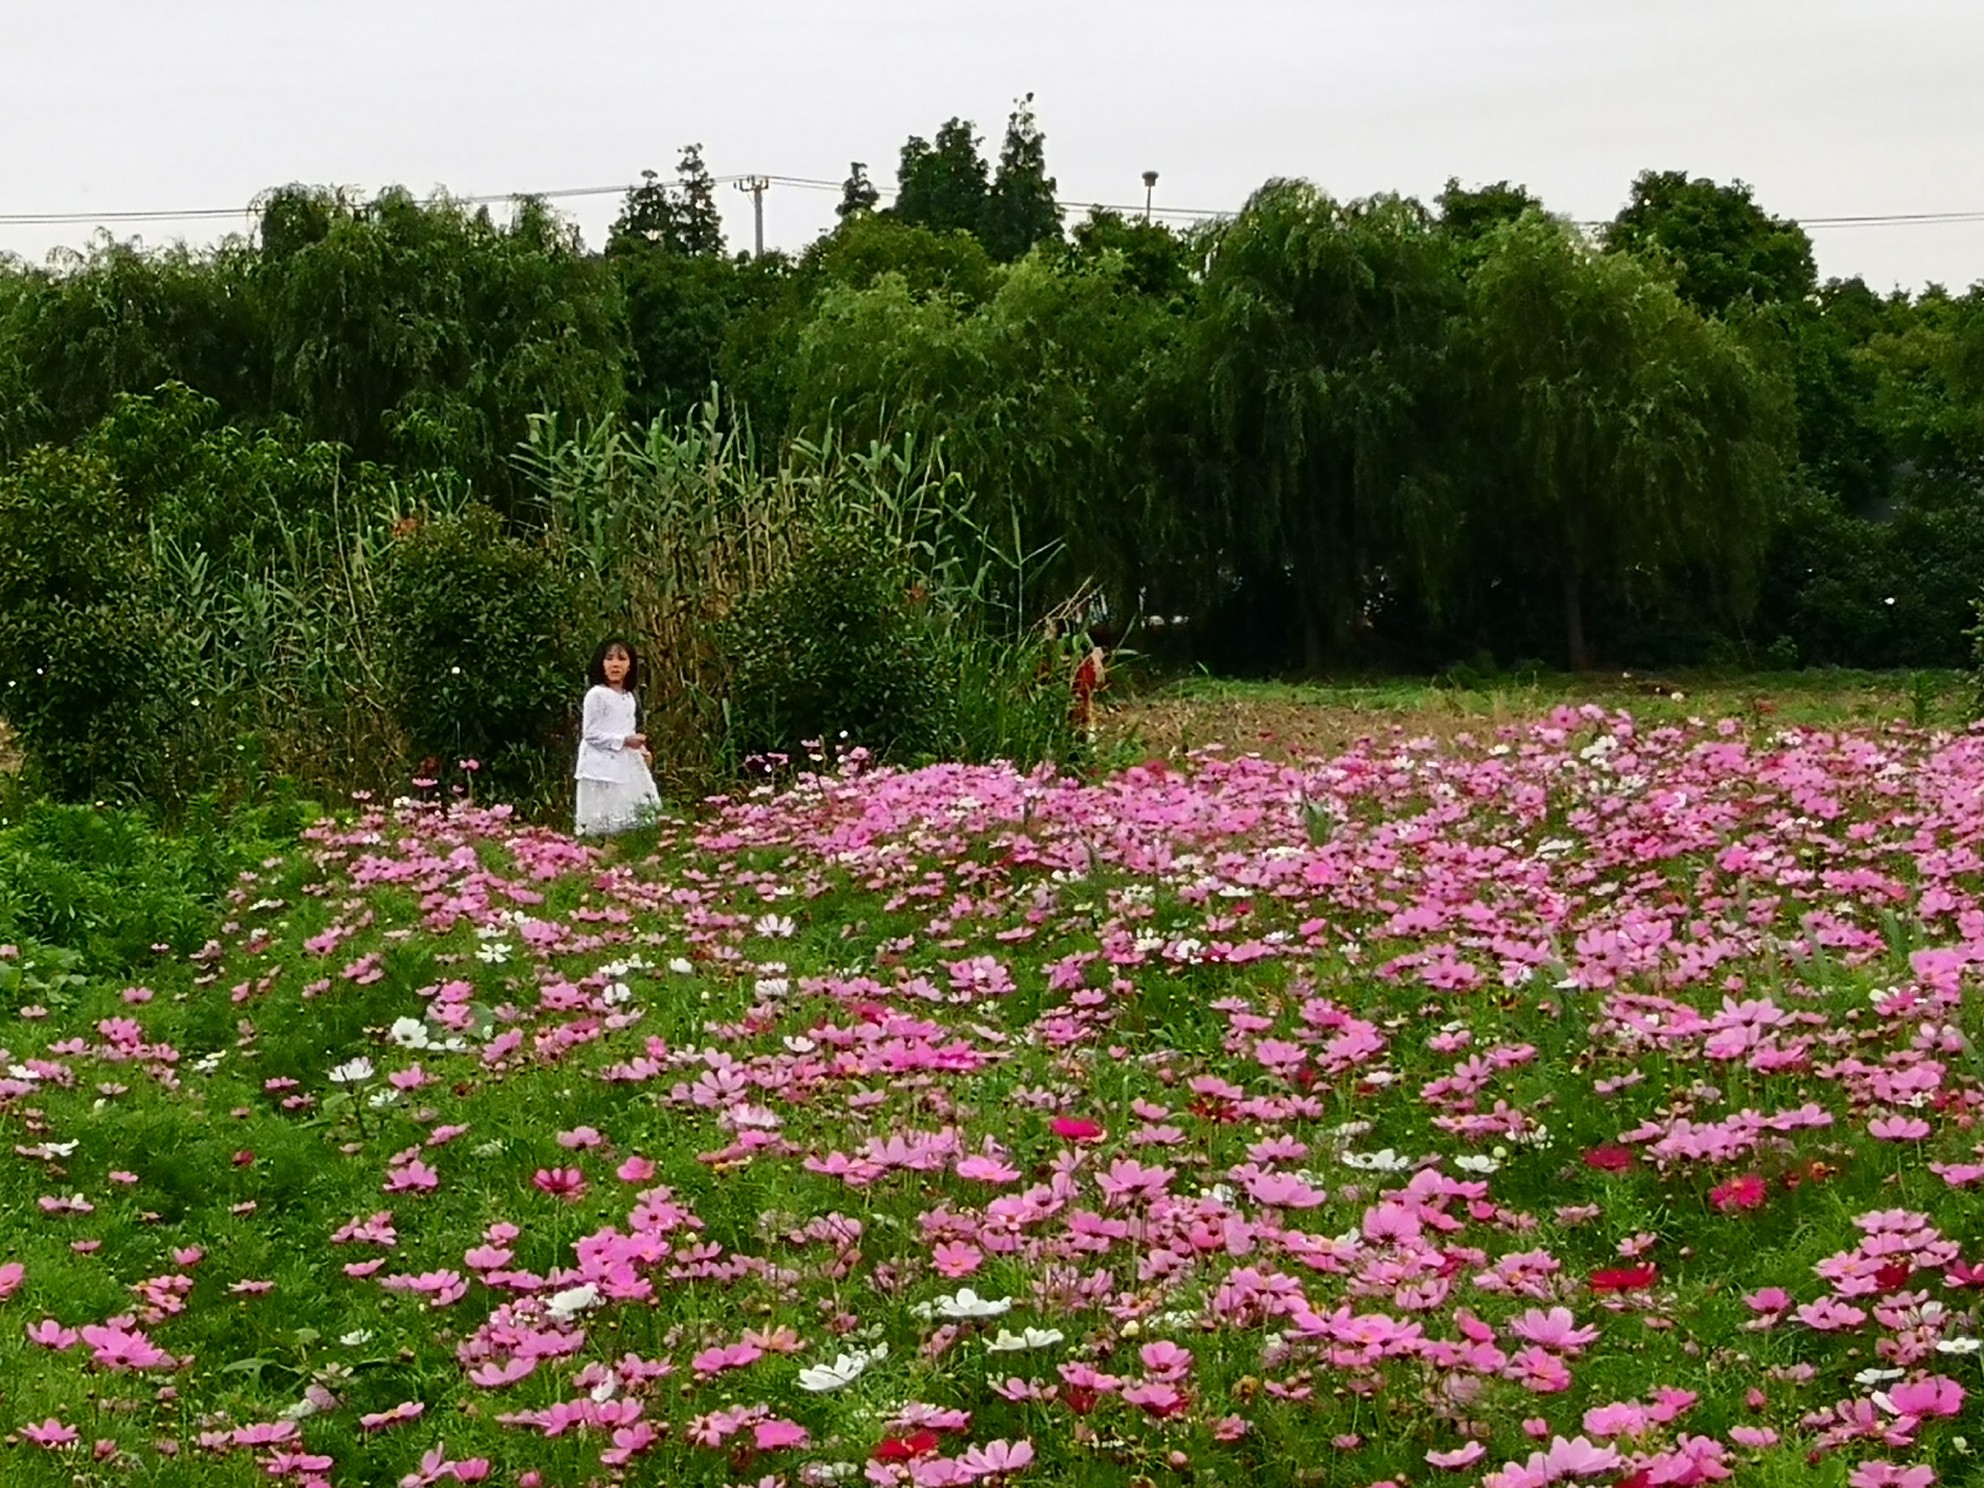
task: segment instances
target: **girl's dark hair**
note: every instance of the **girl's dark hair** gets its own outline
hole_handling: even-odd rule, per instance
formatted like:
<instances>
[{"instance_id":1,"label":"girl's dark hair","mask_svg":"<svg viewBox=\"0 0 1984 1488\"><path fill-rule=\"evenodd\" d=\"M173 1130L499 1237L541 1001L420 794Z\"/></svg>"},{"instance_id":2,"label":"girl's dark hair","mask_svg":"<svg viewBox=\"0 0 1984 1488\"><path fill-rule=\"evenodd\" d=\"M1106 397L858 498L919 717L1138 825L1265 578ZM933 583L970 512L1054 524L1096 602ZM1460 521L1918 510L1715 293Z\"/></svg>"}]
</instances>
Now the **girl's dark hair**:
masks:
<instances>
[{"instance_id":1,"label":"girl's dark hair","mask_svg":"<svg viewBox=\"0 0 1984 1488\"><path fill-rule=\"evenodd\" d=\"M641 677L641 660L638 652L631 642L616 636L609 636L598 647L594 653L588 669L589 680L594 685L604 686L609 685L603 670L605 660L609 653L616 648L623 650L627 653L630 663L628 673L623 684L628 692L638 689Z\"/></svg>"}]
</instances>

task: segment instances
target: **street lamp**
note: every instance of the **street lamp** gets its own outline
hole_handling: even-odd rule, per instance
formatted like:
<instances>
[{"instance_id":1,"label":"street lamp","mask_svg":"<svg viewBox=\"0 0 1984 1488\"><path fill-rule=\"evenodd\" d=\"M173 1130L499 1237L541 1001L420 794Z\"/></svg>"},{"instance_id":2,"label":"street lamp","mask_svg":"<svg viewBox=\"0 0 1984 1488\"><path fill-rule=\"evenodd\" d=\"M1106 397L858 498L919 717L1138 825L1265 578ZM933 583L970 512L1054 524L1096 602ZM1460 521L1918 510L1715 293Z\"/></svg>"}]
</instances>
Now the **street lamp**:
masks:
<instances>
[{"instance_id":1,"label":"street lamp","mask_svg":"<svg viewBox=\"0 0 1984 1488\"><path fill-rule=\"evenodd\" d=\"M1159 178L1159 173L1154 170L1147 170L1142 173L1142 179L1146 189L1146 205L1145 220L1147 224L1150 222L1152 201L1155 186Z\"/></svg>"}]
</instances>

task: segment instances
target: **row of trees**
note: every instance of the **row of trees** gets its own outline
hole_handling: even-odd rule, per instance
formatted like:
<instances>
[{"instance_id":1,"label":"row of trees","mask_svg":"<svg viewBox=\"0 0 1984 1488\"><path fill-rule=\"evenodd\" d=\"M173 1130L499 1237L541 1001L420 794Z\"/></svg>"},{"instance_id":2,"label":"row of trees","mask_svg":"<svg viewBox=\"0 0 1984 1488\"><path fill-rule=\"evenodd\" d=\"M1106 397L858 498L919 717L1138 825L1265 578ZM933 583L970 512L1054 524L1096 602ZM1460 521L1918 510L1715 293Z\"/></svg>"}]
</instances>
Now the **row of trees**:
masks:
<instances>
[{"instance_id":1,"label":"row of trees","mask_svg":"<svg viewBox=\"0 0 1984 1488\"><path fill-rule=\"evenodd\" d=\"M1226 669L1524 661L1956 663L1984 562L1984 291L1878 295L1856 280L1818 283L1808 238L1738 186L1649 172L1613 224L1589 238L1514 184L1343 202L1302 181L1269 181L1233 219L1186 232L1103 212L1065 227L1030 101L1021 102L992 161L963 120L904 145L891 206L855 164L836 228L799 255L730 256L699 149L686 150L674 181L644 177L598 253L542 203L522 202L510 220L393 191L365 203L298 187L270 194L254 242L152 251L106 242L63 266L0 271L0 462L85 438L126 394L178 381L210 399L227 429L473 494L527 527L535 508L515 456L533 415L552 409L572 428L679 419L717 386L768 460L789 439L921 448L945 462L960 519L1051 561L1022 580L1062 594L1094 578L1111 628L1148 616L1188 619L1138 640ZM247 540L248 514L218 503L210 541ZM329 499L338 482L309 481L284 500Z\"/></svg>"}]
</instances>

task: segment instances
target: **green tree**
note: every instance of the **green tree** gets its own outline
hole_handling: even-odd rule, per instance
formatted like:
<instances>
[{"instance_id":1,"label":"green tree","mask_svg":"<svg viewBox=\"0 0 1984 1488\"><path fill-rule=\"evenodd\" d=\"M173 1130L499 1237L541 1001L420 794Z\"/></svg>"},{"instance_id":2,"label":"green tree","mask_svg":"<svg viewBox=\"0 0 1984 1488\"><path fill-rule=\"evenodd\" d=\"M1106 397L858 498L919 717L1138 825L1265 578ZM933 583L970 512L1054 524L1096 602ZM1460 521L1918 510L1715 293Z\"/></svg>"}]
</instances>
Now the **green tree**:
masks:
<instances>
[{"instance_id":1,"label":"green tree","mask_svg":"<svg viewBox=\"0 0 1984 1488\"><path fill-rule=\"evenodd\" d=\"M702 158L700 143L684 146L673 185L663 184L655 171L643 170L641 184L628 189L620 213L609 230L607 253L623 255L659 250L688 256L721 257L725 249L720 213L715 205L715 184Z\"/></svg>"},{"instance_id":2,"label":"green tree","mask_svg":"<svg viewBox=\"0 0 1984 1488\"><path fill-rule=\"evenodd\" d=\"M1470 269L1486 253L1486 243L1497 227L1517 219L1529 210L1542 210L1542 203L1526 187L1503 180L1471 189L1462 187L1458 179L1450 177L1436 201L1440 231L1456 241L1464 268Z\"/></svg>"},{"instance_id":3,"label":"green tree","mask_svg":"<svg viewBox=\"0 0 1984 1488\"><path fill-rule=\"evenodd\" d=\"M680 245L679 217L673 192L651 168L641 171L641 184L629 188L619 215L609 229L607 251L610 256L637 253L650 249Z\"/></svg>"},{"instance_id":4,"label":"green tree","mask_svg":"<svg viewBox=\"0 0 1984 1488\"><path fill-rule=\"evenodd\" d=\"M1184 323L1164 301L1139 293L1120 257L1065 267L1039 255L1005 270L992 297L973 307L945 295L916 295L902 275L888 274L866 287L830 289L802 334L794 427L815 438L831 426L856 445L910 435L922 450L939 449L959 488L957 515L992 537L1011 564L989 580L1007 607L1032 611L1088 578L1102 582L1119 610L1152 585L1178 587L1177 565L1199 561L1205 545L1179 529L1156 455L1173 409L1160 392L1171 384ZM1019 560L1059 553L1046 570Z\"/></svg>"},{"instance_id":5,"label":"green tree","mask_svg":"<svg viewBox=\"0 0 1984 1488\"><path fill-rule=\"evenodd\" d=\"M984 220L989 191L987 166L979 152L979 141L970 122L954 117L939 129L934 143L913 135L902 148L898 173L898 196L892 214L905 224L925 227L937 233L978 231Z\"/></svg>"},{"instance_id":6,"label":"green tree","mask_svg":"<svg viewBox=\"0 0 1984 1488\"><path fill-rule=\"evenodd\" d=\"M842 187L842 198L836 209L837 217L844 220L851 216L873 212L879 201L879 191L868 178L866 162L854 161L850 163L849 174Z\"/></svg>"},{"instance_id":7,"label":"green tree","mask_svg":"<svg viewBox=\"0 0 1984 1488\"><path fill-rule=\"evenodd\" d=\"M1810 238L1796 222L1775 218L1756 205L1750 187L1739 181L1727 186L1677 171L1646 171L1635 180L1630 201L1604 232L1605 247L1662 259L1671 265L1680 297L1703 314L1727 317L1739 309L1805 301L1817 288Z\"/></svg>"},{"instance_id":8,"label":"green tree","mask_svg":"<svg viewBox=\"0 0 1984 1488\"><path fill-rule=\"evenodd\" d=\"M725 350L741 299L740 268L729 259L665 251L621 254L612 259L622 298L629 352L625 368L626 412L643 424L658 417L679 418L693 411L707 395L712 382L722 379Z\"/></svg>"},{"instance_id":9,"label":"green tree","mask_svg":"<svg viewBox=\"0 0 1984 1488\"><path fill-rule=\"evenodd\" d=\"M524 438L528 416L549 406L583 420L616 414L622 405L625 346L617 284L608 263L583 253L576 230L535 201L520 201L507 228L446 199L422 205L403 191L389 191L365 205L323 198L316 209L317 235L280 234L283 252L265 249L255 263L255 286L264 306L276 377L275 403L299 419L306 436L345 444L363 459L449 473L505 500L516 488L509 458ZM293 223L300 216L284 192L265 209Z\"/></svg>"},{"instance_id":10,"label":"green tree","mask_svg":"<svg viewBox=\"0 0 1984 1488\"><path fill-rule=\"evenodd\" d=\"M1449 246L1419 204L1391 196L1340 205L1306 182L1275 181L1260 190L1236 219L1213 236L1194 329L1197 383L1205 388L1197 440L1206 539L1220 544L1243 582L1294 586L1306 662L1313 668L1349 650L1355 632L1387 598L1409 588L1428 603L1441 595L1440 573L1456 531L1451 487L1443 473L1443 368L1460 289Z\"/></svg>"},{"instance_id":11,"label":"green tree","mask_svg":"<svg viewBox=\"0 0 1984 1488\"><path fill-rule=\"evenodd\" d=\"M109 462L98 455L43 445L28 450L0 476L0 710L20 737L38 783L69 799L106 793L169 796L175 771L170 748L187 713L201 705L175 669L174 637L158 599L146 536L151 515L141 496L122 489Z\"/></svg>"},{"instance_id":12,"label":"green tree","mask_svg":"<svg viewBox=\"0 0 1984 1488\"><path fill-rule=\"evenodd\" d=\"M1071 249L1075 261L1092 263L1112 258L1122 261L1131 285L1141 293L1168 300L1189 294L1193 281L1185 240L1165 225L1125 217L1119 212L1093 206L1088 217L1073 227Z\"/></svg>"},{"instance_id":13,"label":"green tree","mask_svg":"<svg viewBox=\"0 0 1984 1488\"><path fill-rule=\"evenodd\" d=\"M177 247L153 252L103 237L87 255L72 255L60 271L20 270L0 277L7 287L0 294L0 455L18 452L38 440L72 440L103 416L120 393L147 393L167 381L181 381L219 400L228 417L254 423L271 412L273 364L261 302L254 291L255 251L236 239L204 253Z\"/></svg>"},{"instance_id":14,"label":"green tree","mask_svg":"<svg viewBox=\"0 0 1984 1488\"><path fill-rule=\"evenodd\" d=\"M1560 598L1565 654L1573 669L1592 664L1586 605L1595 593L1614 603L1663 590L1692 572L1706 576L1715 594L1735 610L1746 602L1792 448L1787 390L1758 366L1732 331L1695 313L1656 273L1631 255L1595 252L1562 222L1531 213L1497 230L1488 256L1472 277L1465 349L1472 378L1471 405L1482 422L1474 454L1484 476L1477 526L1506 572L1553 580Z\"/></svg>"},{"instance_id":15,"label":"green tree","mask_svg":"<svg viewBox=\"0 0 1984 1488\"><path fill-rule=\"evenodd\" d=\"M1006 263L1022 257L1038 242L1061 239L1061 209L1055 199L1056 181L1046 174L1045 142L1032 108L1032 93L1017 102L1008 122L997 171L985 200L979 235L994 259Z\"/></svg>"},{"instance_id":16,"label":"green tree","mask_svg":"<svg viewBox=\"0 0 1984 1488\"><path fill-rule=\"evenodd\" d=\"M716 206L714 181L703 160L699 142L685 146L678 164L676 193L677 231L681 250L693 256L721 256L726 251L720 212Z\"/></svg>"}]
</instances>

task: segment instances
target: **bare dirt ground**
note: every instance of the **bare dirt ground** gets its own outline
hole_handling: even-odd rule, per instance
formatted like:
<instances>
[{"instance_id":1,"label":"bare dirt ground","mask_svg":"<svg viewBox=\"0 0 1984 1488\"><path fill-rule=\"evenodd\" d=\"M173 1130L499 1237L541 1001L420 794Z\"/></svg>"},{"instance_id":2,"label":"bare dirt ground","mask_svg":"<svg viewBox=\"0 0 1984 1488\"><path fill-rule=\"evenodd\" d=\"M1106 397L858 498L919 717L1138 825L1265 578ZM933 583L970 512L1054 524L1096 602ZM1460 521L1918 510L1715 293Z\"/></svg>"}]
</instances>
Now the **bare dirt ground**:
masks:
<instances>
[{"instance_id":1,"label":"bare dirt ground","mask_svg":"<svg viewBox=\"0 0 1984 1488\"><path fill-rule=\"evenodd\" d=\"M1340 753L1361 739L1428 737L1444 742L1462 735L1490 739L1500 727L1539 718L1557 705L1595 703L1649 721L1715 720L1731 716L1750 724L1874 727L1889 723L1952 729L1967 726L1974 712L1972 684L1961 674L1804 673L1731 679L1617 674L1604 677L1547 677L1532 684L1462 689L1411 681L1364 685L1242 683L1197 680L1111 701L1097 711L1100 737L1121 750L1171 758L1215 744L1232 753L1295 759Z\"/></svg>"}]
</instances>

